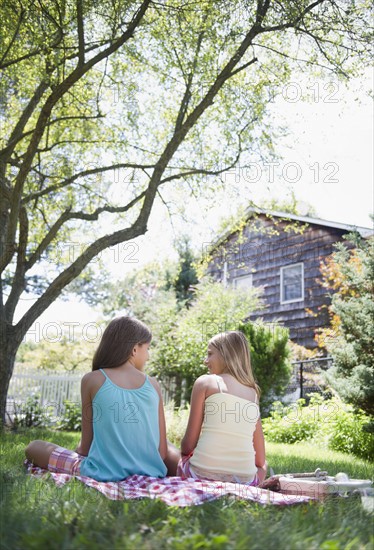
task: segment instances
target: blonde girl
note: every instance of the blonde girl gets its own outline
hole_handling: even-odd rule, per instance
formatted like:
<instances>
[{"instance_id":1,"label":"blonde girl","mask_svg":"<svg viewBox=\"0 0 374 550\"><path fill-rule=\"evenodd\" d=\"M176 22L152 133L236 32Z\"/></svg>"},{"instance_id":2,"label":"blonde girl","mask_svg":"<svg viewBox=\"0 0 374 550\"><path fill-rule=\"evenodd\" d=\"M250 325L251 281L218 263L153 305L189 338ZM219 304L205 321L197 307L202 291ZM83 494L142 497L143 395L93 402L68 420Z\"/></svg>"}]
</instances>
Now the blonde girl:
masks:
<instances>
[{"instance_id":1,"label":"blonde girl","mask_svg":"<svg viewBox=\"0 0 374 550\"><path fill-rule=\"evenodd\" d=\"M186 478L217 480L258 485L266 478L266 467L264 439L258 407L260 391L252 373L248 343L243 333L235 330L215 335L209 342L207 356L205 362L210 374L199 377L194 384L191 397L189 422L181 444L182 456L178 462L177 475Z\"/></svg>"}]
</instances>

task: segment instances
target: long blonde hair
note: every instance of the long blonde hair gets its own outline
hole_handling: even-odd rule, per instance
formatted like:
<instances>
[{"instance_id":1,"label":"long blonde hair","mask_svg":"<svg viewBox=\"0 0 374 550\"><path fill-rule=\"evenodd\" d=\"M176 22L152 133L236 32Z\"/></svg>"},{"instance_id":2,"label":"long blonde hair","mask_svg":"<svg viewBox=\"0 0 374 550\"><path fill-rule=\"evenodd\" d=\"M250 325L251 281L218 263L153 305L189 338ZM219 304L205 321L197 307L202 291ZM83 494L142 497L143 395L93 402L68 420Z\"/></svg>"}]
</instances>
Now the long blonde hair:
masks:
<instances>
[{"instance_id":1,"label":"long blonde hair","mask_svg":"<svg viewBox=\"0 0 374 550\"><path fill-rule=\"evenodd\" d=\"M260 388L256 382L252 371L248 341L242 332L238 331L228 331L217 334L208 343L215 348L223 358L225 366L225 371L230 374L239 382L254 389L259 397L260 395Z\"/></svg>"}]
</instances>

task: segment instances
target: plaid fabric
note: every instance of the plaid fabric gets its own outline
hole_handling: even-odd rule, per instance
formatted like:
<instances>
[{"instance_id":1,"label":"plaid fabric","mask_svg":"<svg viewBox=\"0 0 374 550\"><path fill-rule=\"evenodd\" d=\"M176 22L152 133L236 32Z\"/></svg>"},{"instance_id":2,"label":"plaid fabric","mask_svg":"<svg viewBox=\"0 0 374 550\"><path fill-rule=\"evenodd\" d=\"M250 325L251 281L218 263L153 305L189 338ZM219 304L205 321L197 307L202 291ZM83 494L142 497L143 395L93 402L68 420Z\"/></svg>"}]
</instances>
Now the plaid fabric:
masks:
<instances>
[{"instance_id":1,"label":"plaid fabric","mask_svg":"<svg viewBox=\"0 0 374 550\"><path fill-rule=\"evenodd\" d=\"M285 495L264 489L243 484L201 480L184 480L179 477L158 478L136 475L131 476L119 482L100 482L88 477L78 475L74 476L66 473L57 473L37 467L26 460L25 465L29 474L35 477L51 476L56 485L62 486L75 477L86 485L95 489L111 500L117 500L147 498L159 498L167 504L181 507L200 504L217 499L226 495L231 495L239 499L250 500L264 505L269 504L282 506L308 502L310 497L295 495Z\"/></svg>"},{"instance_id":2,"label":"plaid fabric","mask_svg":"<svg viewBox=\"0 0 374 550\"><path fill-rule=\"evenodd\" d=\"M193 452L188 455L183 455L180 459L178 463L177 470L177 475L184 479L190 479L199 480L212 481L212 479L204 476L198 475L190 465L190 459L193 455ZM244 485L249 486L258 486L259 482L256 474L252 482L244 483ZM222 476L219 476L223 482L232 482L232 477L226 475L227 479L222 478ZM240 480L234 480L233 483L240 483Z\"/></svg>"},{"instance_id":3,"label":"plaid fabric","mask_svg":"<svg viewBox=\"0 0 374 550\"><path fill-rule=\"evenodd\" d=\"M73 451L66 449L62 447L56 447L50 456L48 466L48 470L52 472L59 473L69 474L75 476L80 476L80 466L82 461L85 457Z\"/></svg>"}]
</instances>

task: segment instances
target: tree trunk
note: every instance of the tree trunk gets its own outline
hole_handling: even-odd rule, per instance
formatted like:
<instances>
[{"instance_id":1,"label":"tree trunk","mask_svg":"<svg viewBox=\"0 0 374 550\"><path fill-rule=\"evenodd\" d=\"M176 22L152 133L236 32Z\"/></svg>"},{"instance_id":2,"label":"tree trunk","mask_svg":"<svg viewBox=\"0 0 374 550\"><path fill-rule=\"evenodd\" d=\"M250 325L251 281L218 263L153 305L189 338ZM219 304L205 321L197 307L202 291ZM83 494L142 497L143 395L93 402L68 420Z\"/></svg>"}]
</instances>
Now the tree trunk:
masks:
<instances>
[{"instance_id":1,"label":"tree trunk","mask_svg":"<svg viewBox=\"0 0 374 550\"><path fill-rule=\"evenodd\" d=\"M16 334L14 328L5 323L1 323L0 330L1 335L0 340L0 426L3 427L7 419L6 409L7 411L7 397L10 380L13 373L16 355L17 351L22 339L19 334Z\"/></svg>"}]
</instances>

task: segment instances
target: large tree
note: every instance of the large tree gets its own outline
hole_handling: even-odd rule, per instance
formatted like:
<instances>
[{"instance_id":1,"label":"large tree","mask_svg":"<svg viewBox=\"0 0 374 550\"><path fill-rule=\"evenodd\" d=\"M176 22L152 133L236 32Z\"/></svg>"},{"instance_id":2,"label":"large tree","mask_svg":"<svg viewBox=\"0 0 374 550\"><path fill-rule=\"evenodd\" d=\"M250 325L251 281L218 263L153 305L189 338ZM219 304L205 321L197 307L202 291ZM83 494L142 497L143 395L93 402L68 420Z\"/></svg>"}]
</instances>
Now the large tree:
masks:
<instances>
[{"instance_id":1,"label":"large tree","mask_svg":"<svg viewBox=\"0 0 374 550\"><path fill-rule=\"evenodd\" d=\"M0 63L2 74L0 97L1 140L0 145L1 240L0 255L1 290L0 305L0 415L5 418L6 396L17 350L29 327L101 251L145 234L154 202L165 186L181 186L196 190L199 177L206 189L209 179L236 165L242 153L263 154L266 147L272 150L271 127L264 119L269 98L289 80L293 66L329 71L345 78L355 73L358 63L367 64L370 14L367 2L320 0L293 0L282 2L266 0L232 2L216 0L187 1L86 0L2 0ZM38 297L15 323L15 309L26 293L38 291ZM109 234L99 230L94 221L105 218L108 228L110 215L114 217ZM76 246L83 239L88 245Z\"/></svg>"},{"instance_id":2,"label":"large tree","mask_svg":"<svg viewBox=\"0 0 374 550\"><path fill-rule=\"evenodd\" d=\"M374 325L374 237L364 239L354 233L349 236L349 244L356 247L350 250L342 243L336 243L334 253L321 263L322 284L329 292L333 292L331 305L329 311L331 322L331 327L322 329L318 337L319 345L324 346L334 359L334 366L326 372L326 378L343 400L368 413L372 420L371 430L374 431L374 351L373 347Z\"/></svg>"}]
</instances>

